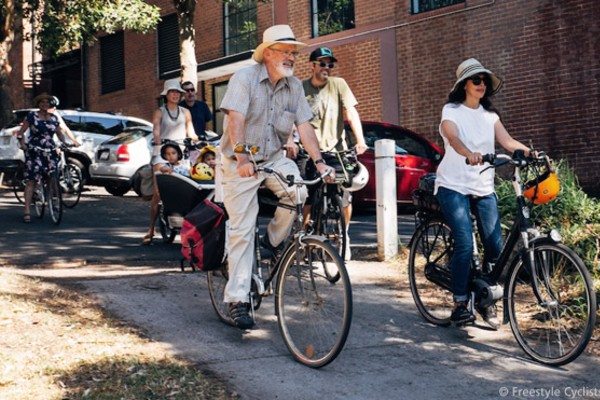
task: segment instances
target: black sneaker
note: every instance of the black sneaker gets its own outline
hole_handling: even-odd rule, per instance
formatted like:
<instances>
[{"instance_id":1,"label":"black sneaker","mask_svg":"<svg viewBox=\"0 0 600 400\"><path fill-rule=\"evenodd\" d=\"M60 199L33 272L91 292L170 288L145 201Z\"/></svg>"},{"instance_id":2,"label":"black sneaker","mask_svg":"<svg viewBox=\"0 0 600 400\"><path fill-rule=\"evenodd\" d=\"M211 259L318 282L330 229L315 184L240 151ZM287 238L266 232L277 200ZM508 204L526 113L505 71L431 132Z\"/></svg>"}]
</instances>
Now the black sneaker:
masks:
<instances>
[{"instance_id":1,"label":"black sneaker","mask_svg":"<svg viewBox=\"0 0 600 400\"><path fill-rule=\"evenodd\" d=\"M478 312L482 317L485 322L494 330L498 330L500 325L499 320L497 314L497 309L496 304L494 304L484 308L476 307Z\"/></svg>"},{"instance_id":2,"label":"black sneaker","mask_svg":"<svg viewBox=\"0 0 600 400\"><path fill-rule=\"evenodd\" d=\"M271 252L273 260L274 260L278 259L282 252L283 248L283 243L275 247L270 243L270 239L268 238L268 234L266 234L261 238L260 243L261 247L265 248L266 249Z\"/></svg>"},{"instance_id":3,"label":"black sneaker","mask_svg":"<svg viewBox=\"0 0 600 400\"><path fill-rule=\"evenodd\" d=\"M254 323L253 319L249 314L249 310L250 306L249 303L236 302L238 303L229 303L229 312L230 316L233 320L236 326L241 329L249 329L253 327Z\"/></svg>"},{"instance_id":4,"label":"black sneaker","mask_svg":"<svg viewBox=\"0 0 600 400\"><path fill-rule=\"evenodd\" d=\"M474 322L476 318L470 311L467 306L466 302L457 302L455 307L451 315L451 323L454 325L460 325L468 323Z\"/></svg>"}]
</instances>

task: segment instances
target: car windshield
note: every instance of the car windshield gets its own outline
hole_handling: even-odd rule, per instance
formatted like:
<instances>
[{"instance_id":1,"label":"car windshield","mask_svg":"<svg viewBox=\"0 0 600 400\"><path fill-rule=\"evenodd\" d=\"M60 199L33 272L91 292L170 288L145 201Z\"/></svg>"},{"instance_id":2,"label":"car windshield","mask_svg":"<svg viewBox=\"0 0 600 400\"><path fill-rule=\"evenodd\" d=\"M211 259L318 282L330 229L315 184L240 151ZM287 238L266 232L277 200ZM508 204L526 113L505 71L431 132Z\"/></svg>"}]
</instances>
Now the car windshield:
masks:
<instances>
[{"instance_id":1,"label":"car windshield","mask_svg":"<svg viewBox=\"0 0 600 400\"><path fill-rule=\"evenodd\" d=\"M140 138L144 138L151 134L151 132L144 130L133 130L135 131L124 132L116 136L105 142L105 143L110 144L128 144L140 139Z\"/></svg>"}]
</instances>

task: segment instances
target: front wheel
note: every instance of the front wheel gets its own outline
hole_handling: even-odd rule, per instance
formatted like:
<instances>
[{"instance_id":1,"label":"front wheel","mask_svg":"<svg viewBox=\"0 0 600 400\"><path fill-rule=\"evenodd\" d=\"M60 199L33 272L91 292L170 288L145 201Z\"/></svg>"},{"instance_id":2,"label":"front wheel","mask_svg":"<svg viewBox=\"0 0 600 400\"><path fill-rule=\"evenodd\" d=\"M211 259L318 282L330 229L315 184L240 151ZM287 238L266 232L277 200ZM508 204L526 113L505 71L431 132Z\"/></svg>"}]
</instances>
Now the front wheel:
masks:
<instances>
[{"instance_id":1,"label":"front wheel","mask_svg":"<svg viewBox=\"0 0 600 400\"><path fill-rule=\"evenodd\" d=\"M453 245L452 237L450 229L446 224L439 220L430 220L423 223L416 231L411 241L409 257L409 278L412 295L415 303L422 316L431 323L442 326L450 326L450 318L453 307L453 296L450 285L451 276L450 267Z\"/></svg>"},{"instance_id":2,"label":"front wheel","mask_svg":"<svg viewBox=\"0 0 600 400\"><path fill-rule=\"evenodd\" d=\"M32 197L32 200L37 217L41 219L44 216L46 199L47 194L44 187L43 183L41 181L37 181L34 186Z\"/></svg>"},{"instance_id":3,"label":"front wheel","mask_svg":"<svg viewBox=\"0 0 600 400\"><path fill-rule=\"evenodd\" d=\"M56 176L48 179L47 187L48 201L48 206L50 213L51 218L55 225L60 224L62 217L63 208L61 192Z\"/></svg>"},{"instance_id":4,"label":"front wheel","mask_svg":"<svg viewBox=\"0 0 600 400\"><path fill-rule=\"evenodd\" d=\"M515 261L508 278L507 298L508 312L511 328L518 343L529 356L540 363L557 366L566 364L574 360L583 352L591 337L595 322L596 299L589 273L582 260L568 247L547 240L533 244L533 268L529 267L522 257L518 257ZM534 286L538 287L539 297L535 295Z\"/></svg>"},{"instance_id":5,"label":"front wheel","mask_svg":"<svg viewBox=\"0 0 600 400\"><path fill-rule=\"evenodd\" d=\"M60 178L60 186L62 194L63 205L68 208L73 208L79 203L83 187L83 179L81 170L75 164L67 164L65 168L61 171Z\"/></svg>"},{"instance_id":6,"label":"front wheel","mask_svg":"<svg viewBox=\"0 0 600 400\"><path fill-rule=\"evenodd\" d=\"M350 280L344 264L339 255L329 243L317 238L304 238L305 246L298 252L293 250L286 253L281 265L277 280L276 310L279 328L286 346L298 362L313 368L317 368L327 365L337 357L343 348L350 330L353 304ZM339 274L340 279L334 283L328 276L327 269L330 273Z\"/></svg>"},{"instance_id":7,"label":"front wheel","mask_svg":"<svg viewBox=\"0 0 600 400\"><path fill-rule=\"evenodd\" d=\"M24 180L24 172L25 166L20 166L15 172L12 181L12 186L13 192L15 196L19 203L23 204L25 203L24 198L24 192L26 184Z\"/></svg>"}]
</instances>

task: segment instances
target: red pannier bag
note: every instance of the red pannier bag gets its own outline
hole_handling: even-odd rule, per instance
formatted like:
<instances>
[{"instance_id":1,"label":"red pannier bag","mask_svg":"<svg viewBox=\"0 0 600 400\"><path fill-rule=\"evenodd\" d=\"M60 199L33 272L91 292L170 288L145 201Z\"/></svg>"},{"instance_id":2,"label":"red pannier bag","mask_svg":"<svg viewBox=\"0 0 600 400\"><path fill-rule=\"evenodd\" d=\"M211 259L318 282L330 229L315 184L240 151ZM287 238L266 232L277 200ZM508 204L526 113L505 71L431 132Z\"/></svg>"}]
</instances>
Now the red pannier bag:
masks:
<instances>
[{"instance_id":1,"label":"red pannier bag","mask_svg":"<svg viewBox=\"0 0 600 400\"><path fill-rule=\"evenodd\" d=\"M225 250L226 224L227 216L224 209L207 199L200 203L185 216L180 233L181 241L182 245L181 252L185 260L188 260L192 270L199 269L203 271L215 270L220 268L224 258ZM183 271L183 259L181 265Z\"/></svg>"}]
</instances>

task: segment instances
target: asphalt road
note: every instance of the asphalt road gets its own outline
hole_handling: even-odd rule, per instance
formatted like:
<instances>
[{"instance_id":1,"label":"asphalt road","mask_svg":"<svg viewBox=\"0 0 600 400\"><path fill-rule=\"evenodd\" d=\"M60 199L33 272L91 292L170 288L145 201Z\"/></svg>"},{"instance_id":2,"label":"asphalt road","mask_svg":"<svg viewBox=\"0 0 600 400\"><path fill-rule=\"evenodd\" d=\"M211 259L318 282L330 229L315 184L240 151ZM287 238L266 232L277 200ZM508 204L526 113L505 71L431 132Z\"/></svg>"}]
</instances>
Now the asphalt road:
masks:
<instances>
[{"instance_id":1,"label":"asphalt road","mask_svg":"<svg viewBox=\"0 0 600 400\"><path fill-rule=\"evenodd\" d=\"M358 258L348 264L353 290L354 305L353 322L349 338L341 355L330 365L318 371L305 367L291 360L280 336L270 299L265 300L259 311L256 329L246 332L224 325L217 318L210 304L204 273L179 273L179 245L158 243L148 247L139 245L148 219L148 204L133 196L115 198L98 189L85 194L80 205L66 212L59 228L52 225L48 217L28 225L21 223L22 209L8 190L0 190L0 266L15 266L25 273L55 280L81 283L109 309L131 323L144 328L152 338L167 344L173 353L194 361L222 377L245 399L401 399L600 398L600 359L585 354L575 362L562 368L552 368L540 365L526 358L514 340L508 326L495 333L479 325L465 329L439 328L423 322L416 310L407 284L406 267L402 262L376 263L365 248L374 247L376 234L373 230L375 215L366 213L357 216L350 232L354 249L362 249ZM400 215L401 238L410 234L412 215Z\"/></svg>"}]
</instances>

